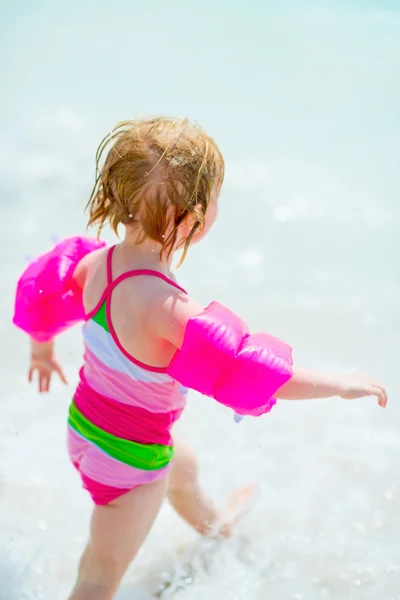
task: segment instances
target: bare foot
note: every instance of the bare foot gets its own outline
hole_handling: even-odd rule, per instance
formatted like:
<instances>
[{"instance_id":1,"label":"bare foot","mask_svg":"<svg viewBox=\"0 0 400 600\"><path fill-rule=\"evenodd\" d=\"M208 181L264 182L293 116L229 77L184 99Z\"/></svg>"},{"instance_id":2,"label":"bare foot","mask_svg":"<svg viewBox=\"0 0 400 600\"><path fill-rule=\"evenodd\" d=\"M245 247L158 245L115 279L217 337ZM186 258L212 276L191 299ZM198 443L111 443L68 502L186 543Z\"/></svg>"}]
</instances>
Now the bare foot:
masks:
<instances>
[{"instance_id":1,"label":"bare foot","mask_svg":"<svg viewBox=\"0 0 400 600\"><path fill-rule=\"evenodd\" d=\"M240 520L248 513L256 491L258 486L255 483L241 488L240 488L231 494L224 509L221 511L219 521L213 529L213 533L220 537L229 537Z\"/></svg>"}]
</instances>

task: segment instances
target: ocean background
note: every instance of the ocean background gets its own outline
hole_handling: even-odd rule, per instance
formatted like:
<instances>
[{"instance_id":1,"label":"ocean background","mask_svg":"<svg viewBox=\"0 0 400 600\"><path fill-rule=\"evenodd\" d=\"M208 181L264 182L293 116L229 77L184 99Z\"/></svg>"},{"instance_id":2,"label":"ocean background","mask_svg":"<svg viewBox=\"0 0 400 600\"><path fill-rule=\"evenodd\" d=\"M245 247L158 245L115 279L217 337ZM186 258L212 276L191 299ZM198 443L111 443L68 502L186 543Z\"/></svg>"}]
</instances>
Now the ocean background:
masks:
<instances>
[{"instance_id":1,"label":"ocean background","mask_svg":"<svg viewBox=\"0 0 400 600\"><path fill-rule=\"evenodd\" d=\"M40 397L26 381L28 346L26 338L11 325L14 285L28 258L52 245L51 238L85 232L84 208L94 179L94 154L98 143L117 121L147 114L187 115L197 120L217 139L228 165L217 224L203 243L192 249L179 274L180 283L205 303L217 298L242 315L254 330L266 330L292 343L297 364L334 371L358 370L379 378L388 386L389 404L385 412L372 399L349 401L280 402L269 416L234 424L231 412L194 393L176 432L198 450L204 485L221 505L233 488L254 480L261 484L256 501L231 540L223 544L198 539L165 504L151 534L125 580L117 599L236 600L400 600L400 340L400 5L398 0L375 0L210 2L68 1L20 0L0 3L0 257L1 412L0 425L0 600L65 600L74 580L76 564L84 543L91 504L66 456L64 422L83 353L79 327L58 340L58 352L71 382L67 390L56 380L49 395Z\"/></svg>"}]
</instances>

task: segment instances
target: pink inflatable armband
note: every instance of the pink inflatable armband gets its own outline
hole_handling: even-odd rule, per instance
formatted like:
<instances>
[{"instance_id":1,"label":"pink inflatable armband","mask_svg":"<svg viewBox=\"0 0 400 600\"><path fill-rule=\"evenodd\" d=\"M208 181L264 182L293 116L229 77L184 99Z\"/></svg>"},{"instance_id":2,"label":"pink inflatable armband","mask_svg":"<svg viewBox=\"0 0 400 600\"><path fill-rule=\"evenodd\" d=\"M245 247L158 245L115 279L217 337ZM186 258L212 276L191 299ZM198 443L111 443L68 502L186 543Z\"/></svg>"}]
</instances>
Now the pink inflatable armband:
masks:
<instances>
[{"instance_id":1,"label":"pink inflatable armband","mask_svg":"<svg viewBox=\"0 0 400 600\"><path fill-rule=\"evenodd\" d=\"M237 423L243 415L257 416L269 412L276 402L274 395L280 387L292 377L292 348L273 336L263 333L251 335L245 323L237 316L223 305L214 302L200 315L190 319L187 324L182 348L175 354L168 368L168 373L183 385L211 397L236 411L235 419Z\"/></svg>"},{"instance_id":2,"label":"pink inflatable armband","mask_svg":"<svg viewBox=\"0 0 400 600\"><path fill-rule=\"evenodd\" d=\"M89 253L106 245L105 242L90 238L79 236L75 236L61 241L50 251L33 260L28 266L18 282L15 301L14 324L20 328L37 341L46 341L70 327L84 318L84 310L82 298L82 291L73 276L78 263Z\"/></svg>"}]
</instances>

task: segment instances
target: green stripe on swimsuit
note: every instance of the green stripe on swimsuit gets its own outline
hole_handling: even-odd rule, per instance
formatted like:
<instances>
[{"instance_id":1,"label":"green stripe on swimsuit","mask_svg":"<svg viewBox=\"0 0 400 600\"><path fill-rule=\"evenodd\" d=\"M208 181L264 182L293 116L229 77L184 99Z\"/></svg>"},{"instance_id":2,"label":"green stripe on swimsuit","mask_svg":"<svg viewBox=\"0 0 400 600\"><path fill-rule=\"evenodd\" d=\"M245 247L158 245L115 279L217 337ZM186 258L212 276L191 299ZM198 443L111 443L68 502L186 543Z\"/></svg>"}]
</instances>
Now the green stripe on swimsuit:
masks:
<instances>
[{"instance_id":1,"label":"green stripe on swimsuit","mask_svg":"<svg viewBox=\"0 0 400 600\"><path fill-rule=\"evenodd\" d=\"M102 450L114 458L128 465L144 470L156 470L165 467L172 459L174 452L173 447L156 444L142 444L117 437L102 430L85 418L73 401L70 406L68 423L76 432L91 442L95 444Z\"/></svg>"}]
</instances>

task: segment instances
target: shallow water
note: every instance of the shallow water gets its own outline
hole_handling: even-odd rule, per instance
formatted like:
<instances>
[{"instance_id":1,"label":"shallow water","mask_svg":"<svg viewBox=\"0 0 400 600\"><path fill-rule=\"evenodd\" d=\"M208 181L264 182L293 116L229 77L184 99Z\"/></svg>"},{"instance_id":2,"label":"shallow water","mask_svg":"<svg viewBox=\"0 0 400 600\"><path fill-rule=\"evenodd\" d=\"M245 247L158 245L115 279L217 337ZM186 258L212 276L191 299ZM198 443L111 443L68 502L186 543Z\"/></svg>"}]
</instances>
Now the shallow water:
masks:
<instances>
[{"instance_id":1,"label":"shallow water","mask_svg":"<svg viewBox=\"0 0 400 600\"><path fill-rule=\"evenodd\" d=\"M242 314L254 329L266 329L292 343L298 364L324 369L364 371L384 380L390 392L389 408L382 412L372 400L280 403L269 417L234 424L231 413L194 393L177 431L198 449L204 484L221 504L232 488L252 480L261 482L255 504L230 542L199 541L165 504L149 539L131 569L118 597L122 600L160 598L248 600L400 599L399 516L400 488L399 372L400 238L399 172L400 138L400 10L396 2L296 2L249 2L245 8L206 2L191 8L179 2L153 3L148 9L119 0L113 3L17 3L10 7L1 6L1 53L4 90L0 120L0 241L2 270L0 304L2 377L0 443L0 600L65 599L73 581L76 561L84 543L90 504L67 460L64 439L66 411L82 355L79 330L68 333L58 346L71 383L67 390L57 383L49 397L39 397L24 381L27 356L26 339L10 325L14 285L27 257L47 248L51 237L84 232L83 210L92 181L95 144L116 121L137 114L167 113L192 115L216 137L227 159L227 180L222 194L219 220L207 240L192 250L180 274L181 283L204 302L217 298Z\"/></svg>"}]
</instances>

